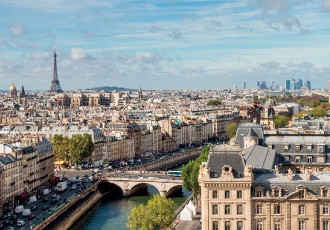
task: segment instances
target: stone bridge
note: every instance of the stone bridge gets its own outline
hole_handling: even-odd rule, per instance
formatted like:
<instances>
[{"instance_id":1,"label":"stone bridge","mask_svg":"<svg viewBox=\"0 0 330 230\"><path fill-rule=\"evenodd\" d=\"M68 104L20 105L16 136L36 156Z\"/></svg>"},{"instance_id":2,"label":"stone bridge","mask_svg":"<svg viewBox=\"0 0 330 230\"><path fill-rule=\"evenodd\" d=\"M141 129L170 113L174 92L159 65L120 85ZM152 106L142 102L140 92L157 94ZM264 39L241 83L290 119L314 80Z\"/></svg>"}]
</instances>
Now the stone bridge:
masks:
<instances>
[{"instance_id":1,"label":"stone bridge","mask_svg":"<svg viewBox=\"0 0 330 230\"><path fill-rule=\"evenodd\" d=\"M159 178L155 176L151 176L149 177L139 177L135 178L119 177L108 177L104 179L103 179L101 183L108 183L113 184L119 187L122 191L124 196L129 196L142 189L146 189L147 185L151 185L155 187L158 191L161 196L166 197L167 197L176 192L182 189L182 182L181 178Z\"/></svg>"}]
</instances>

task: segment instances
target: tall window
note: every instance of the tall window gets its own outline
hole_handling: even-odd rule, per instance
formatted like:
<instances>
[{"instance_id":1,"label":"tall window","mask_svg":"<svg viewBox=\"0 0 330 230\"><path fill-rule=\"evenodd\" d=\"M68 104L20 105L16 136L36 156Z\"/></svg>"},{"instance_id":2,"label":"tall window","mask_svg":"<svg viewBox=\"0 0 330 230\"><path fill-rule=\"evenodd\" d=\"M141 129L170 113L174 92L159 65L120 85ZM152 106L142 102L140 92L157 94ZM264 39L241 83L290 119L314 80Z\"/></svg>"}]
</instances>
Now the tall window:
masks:
<instances>
[{"instance_id":1,"label":"tall window","mask_svg":"<svg viewBox=\"0 0 330 230\"><path fill-rule=\"evenodd\" d=\"M242 199L243 194L242 196L242 190L238 190L237 193L237 199Z\"/></svg>"},{"instance_id":2,"label":"tall window","mask_svg":"<svg viewBox=\"0 0 330 230\"><path fill-rule=\"evenodd\" d=\"M301 161L301 156L296 156L295 159L295 163L300 163Z\"/></svg>"},{"instance_id":3,"label":"tall window","mask_svg":"<svg viewBox=\"0 0 330 230\"><path fill-rule=\"evenodd\" d=\"M328 204L324 204L323 207L323 214L329 214L329 208Z\"/></svg>"},{"instance_id":4,"label":"tall window","mask_svg":"<svg viewBox=\"0 0 330 230\"><path fill-rule=\"evenodd\" d=\"M311 156L307 156L307 161L308 163L312 163L313 161L313 157Z\"/></svg>"},{"instance_id":5,"label":"tall window","mask_svg":"<svg viewBox=\"0 0 330 230\"><path fill-rule=\"evenodd\" d=\"M323 197L327 197L328 195L328 189L323 189Z\"/></svg>"},{"instance_id":6,"label":"tall window","mask_svg":"<svg viewBox=\"0 0 330 230\"><path fill-rule=\"evenodd\" d=\"M298 230L305 230L305 222L303 220L299 220L298 225Z\"/></svg>"},{"instance_id":7,"label":"tall window","mask_svg":"<svg viewBox=\"0 0 330 230\"><path fill-rule=\"evenodd\" d=\"M218 221L213 221L212 224L212 230L219 230L219 228Z\"/></svg>"},{"instance_id":8,"label":"tall window","mask_svg":"<svg viewBox=\"0 0 330 230\"><path fill-rule=\"evenodd\" d=\"M243 221L238 221L237 224L237 230L243 230Z\"/></svg>"},{"instance_id":9,"label":"tall window","mask_svg":"<svg viewBox=\"0 0 330 230\"><path fill-rule=\"evenodd\" d=\"M305 214L305 206L302 204L299 205L299 209L298 212L299 210L299 215L301 215Z\"/></svg>"},{"instance_id":10,"label":"tall window","mask_svg":"<svg viewBox=\"0 0 330 230\"><path fill-rule=\"evenodd\" d=\"M237 214L239 215L243 214L243 206L241 205L237 205Z\"/></svg>"},{"instance_id":11,"label":"tall window","mask_svg":"<svg viewBox=\"0 0 330 230\"><path fill-rule=\"evenodd\" d=\"M325 221L323 221L323 230L329 230L329 221L327 220Z\"/></svg>"},{"instance_id":12,"label":"tall window","mask_svg":"<svg viewBox=\"0 0 330 230\"><path fill-rule=\"evenodd\" d=\"M290 156L289 155L285 155L284 158L284 162L286 163L290 162Z\"/></svg>"},{"instance_id":13,"label":"tall window","mask_svg":"<svg viewBox=\"0 0 330 230\"><path fill-rule=\"evenodd\" d=\"M305 193L304 190L300 190L299 193L299 198L302 199L305 197Z\"/></svg>"},{"instance_id":14,"label":"tall window","mask_svg":"<svg viewBox=\"0 0 330 230\"><path fill-rule=\"evenodd\" d=\"M212 193L212 197L213 199L217 199L218 197L218 191L217 190L213 190Z\"/></svg>"},{"instance_id":15,"label":"tall window","mask_svg":"<svg viewBox=\"0 0 330 230\"><path fill-rule=\"evenodd\" d=\"M229 199L230 197L230 192L231 191L227 190L225 192L225 199Z\"/></svg>"},{"instance_id":16,"label":"tall window","mask_svg":"<svg viewBox=\"0 0 330 230\"><path fill-rule=\"evenodd\" d=\"M274 207L274 214L280 214L281 212L281 208L280 204L275 204Z\"/></svg>"},{"instance_id":17,"label":"tall window","mask_svg":"<svg viewBox=\"0 0 330 230\"><path fill-rule=\"evenodd\" d=\"M280 195L280 190L278 189L274 189L274 197L279 197Z\"/></svg>"},{"instance_id":18,"label":"tall window","mask_svg":"<svg viewBox=\"0 0 330 230\"><path fill-rule=\"evenodd\" d=\"M230 205L225 205L225 215L230 215Z\"/></svg>"},{"instance_id":19,"label":"tall window","mask_svg":"<svg viewBox=\"0 0 330 230\"><path fill-rule=\"evenodd\" d=\"M212 205L212 215L217 215L218 213L218 205Z\"/></svg>"},{"instance_id":20,"label":"tall window","mask_svg":"<svg viewBox=\"0 0 330 230\"><path fill-rule=\"evenodd\" d=\"M274 230L280 230L280 223L279 222L275 222L274 225Z\"/></svg>"},{"instance_id":21,"label":"tall window","mask_svg":"<svg viewBox=\"0 0 330 230\"><path fill-rule=\"evenodd\" d=\"M231 222L230 221L226 221L225 224L225 230L230 230L231 228L230 229L231 225Z\"/></svg>"},{"instance_id":22,"label":"tall window","mask_svg":"<svg viewBox=\"0 0 330 230\"><path fill-rule=\"evenodd\" d=\"M256 230L263 230L263 225L261 221L258 221L256 225Z\"/></svg>"},{"instance_id":23,"label":"tall window","mask_svg":"<svg viewBox=\"0 0 330 230\"><path fill-rule=\"evenodd\" d=\"M256 209L256 214L262 214L262 204L257 204Z\"/></svg>"}]
</instances>

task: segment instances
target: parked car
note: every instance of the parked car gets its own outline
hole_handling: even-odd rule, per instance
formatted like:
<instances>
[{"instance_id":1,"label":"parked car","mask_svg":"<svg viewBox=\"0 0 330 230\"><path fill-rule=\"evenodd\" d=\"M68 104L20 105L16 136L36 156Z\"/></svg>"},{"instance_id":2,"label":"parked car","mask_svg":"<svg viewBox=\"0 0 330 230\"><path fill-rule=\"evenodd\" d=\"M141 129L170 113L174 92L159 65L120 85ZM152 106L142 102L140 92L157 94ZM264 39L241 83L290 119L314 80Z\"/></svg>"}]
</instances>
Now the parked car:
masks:
<instances>
[{"instance_id":1,"label":"parked car","mask_svg":"<svg viewBox=\"0 0 330 230\"><path fill-rule=\"evenodd\" d=\"M19 214L23 212L24 208L24 206L22 205L18 205L15 209L15 213Z\"/></svg>"},{"instance_id":2,"label":"parked car","mask_svg":"<svg viewBox=\"0 0 330 230\"><path fill-rule=\"evenodd\" d=\"M74 183L71 188L71 190L73 190L77 189L77 187Z\"/></svg>"},{"instance_id":3,"label":"parked car","mask_svg":"<svg viewBox=\"0 0 330 230\"><path fill-rule=\"evenodd\" d=\"M42 208L42 210L47 210L48 208L47 204L46 206L45 204Z\"/></svg>"},{"instance_id":4,"label":"parked car","mask_svg":"<svg viewBox=\"0 0 330 230\"><path fill-rule=\"evenodd\" d=\"M30 220L31 220L35 219L35 215L31 214L28 216L29 221Z\"/></svg>"}]
</instances>

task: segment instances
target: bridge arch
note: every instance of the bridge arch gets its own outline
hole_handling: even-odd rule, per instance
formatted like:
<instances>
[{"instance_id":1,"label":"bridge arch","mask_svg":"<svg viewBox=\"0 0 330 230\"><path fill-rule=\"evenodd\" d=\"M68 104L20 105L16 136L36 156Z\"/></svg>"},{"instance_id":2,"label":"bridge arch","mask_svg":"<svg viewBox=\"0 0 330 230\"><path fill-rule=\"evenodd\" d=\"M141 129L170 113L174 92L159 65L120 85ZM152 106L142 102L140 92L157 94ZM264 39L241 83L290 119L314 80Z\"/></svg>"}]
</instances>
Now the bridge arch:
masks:
<instances>
[{"instance_id":1,"label":"bridge arch","mask_svg":"<svg viewBox=\"0 0 330 230\"><path fill-rule=\"evenodd\" d=\"M107 180L102 180L98 185L98 189L100 192L104 194L110 192L114 192L119 195L124 196L124 192L123 188L119 185L115 183L111 182Z\"/></svg>"},{"instance_id":2,"label":"bridge arch","mask_svg":"<svg viewBox=\"0 0 330 230\"><path fill-rule=\"evenodd\" d=\"M149 186L153 187L156 191L156 193L161 194L161 192L158 187L154 183L142 182L141 183L137 183L130 188L128 196L130 196L140 191L140 190L147 189L148 185Z\"/></svg>"},{"instance_id":3,"label":"bridge arch","mask_svg":"<svg viewBox=\"0 0 330 230\"><path fill-rule=\"evenodd\" d=\"M177 192L180 190L182 190L182 185L176 185L172 187L166 192L166 197L168 197Z\"/></svg>"}]
</instances>

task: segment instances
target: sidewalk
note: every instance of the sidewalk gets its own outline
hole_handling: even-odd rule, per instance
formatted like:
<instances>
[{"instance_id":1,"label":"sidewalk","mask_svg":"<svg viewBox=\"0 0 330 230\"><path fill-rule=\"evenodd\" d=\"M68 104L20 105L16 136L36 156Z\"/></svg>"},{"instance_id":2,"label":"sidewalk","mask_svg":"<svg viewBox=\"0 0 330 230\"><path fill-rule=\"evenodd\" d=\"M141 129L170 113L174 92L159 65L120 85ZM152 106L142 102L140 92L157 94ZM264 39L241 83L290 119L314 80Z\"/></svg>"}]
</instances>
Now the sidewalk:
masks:
<instances>
[{"instance_id":1,"label":"sidewalk","mask_svg":"<svg viewBox=\"0 0 330 230\"><path fill-rule=\"evenodd\" d=\"M199 225L200 227L200 221L198 220L194 220L190 221L179 221L179 222L175 227L176 230L196 230Z\"/></svg>"}]
</instances>

